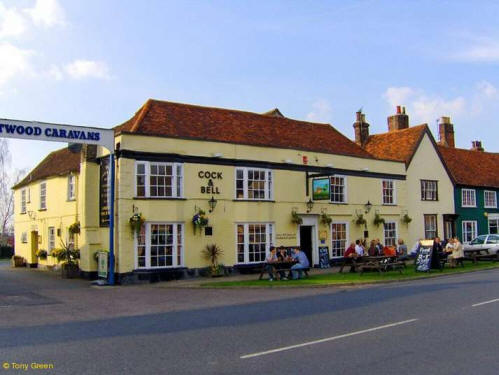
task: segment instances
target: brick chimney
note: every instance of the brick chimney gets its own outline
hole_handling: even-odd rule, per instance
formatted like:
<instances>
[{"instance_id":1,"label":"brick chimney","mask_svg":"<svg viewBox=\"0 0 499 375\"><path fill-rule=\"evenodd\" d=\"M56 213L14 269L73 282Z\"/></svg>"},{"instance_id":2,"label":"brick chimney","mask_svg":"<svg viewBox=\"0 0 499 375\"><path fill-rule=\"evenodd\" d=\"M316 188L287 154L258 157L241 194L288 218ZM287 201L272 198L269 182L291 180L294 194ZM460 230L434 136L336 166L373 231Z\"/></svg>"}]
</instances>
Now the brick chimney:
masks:
<instances>
[{"instance_id":1,"label":"brick chimney","mask_svg":"<svg viewBox=\"0 0 499 375\"><path fill-rule=\"evenodd\" d=\"M472 149L470 150L477 151L483 152L484 150L484 148L482 146L482 142L477 140L476 141L472 141Z\"/></svg>"},{"instance_id":2,"label":"brick chimney","mask_svg":"<svg viewBox=\"0 0 499 375\"><path fill-rule=\"evenodd\" d=\"M439 143L440 145L449 147L453 148L455 147L454 134L453 124L450 121L450 117L446 117L442 116L439 123Z\"/></svg>"},{"instance_id":3,"label":"brick chimney","mask_svg":"<svg viewBox=\"0 0 499 375\"><path fill-rule=\"evenodd\" d=\"M397 106L397 110L396 114L388 117L388 131L391 132L396 130L400 130L405 129L409 127L409 119L408 115L406 115L405 111L405 107Z\"/></svg>"},{"instance_id":4,"label":"brick chimney","mask_svg":"<svg viewBox=\"0 0 499 375\"><path fill-rule=\"evenodd\" d=\"M365 115L364 113L363 115L361 110L360 110L356 112L356 121L353 125L355 133L355 142L362 147L366 144L369 137L369 125L365 120Z\"/></svg>"}]
</instances>

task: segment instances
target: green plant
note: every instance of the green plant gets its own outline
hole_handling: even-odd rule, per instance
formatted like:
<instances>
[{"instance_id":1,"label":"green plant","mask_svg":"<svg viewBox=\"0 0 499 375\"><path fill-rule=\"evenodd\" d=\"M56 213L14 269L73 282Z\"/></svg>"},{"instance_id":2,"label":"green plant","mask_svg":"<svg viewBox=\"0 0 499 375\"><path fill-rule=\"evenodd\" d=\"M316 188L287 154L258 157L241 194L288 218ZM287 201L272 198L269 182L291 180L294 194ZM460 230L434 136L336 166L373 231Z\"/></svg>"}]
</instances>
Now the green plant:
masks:
<instances>
[{"instance_id":1,"label":"green plant","mask_svg":"<svg viewBox=\"0 0 499 375\"><path fill-rule=\"evenodd\" d=\"M300 225L304 222L303 221L302 217L299 216L296 211L292 211L291 214L292 218L291 219L292 223L299 225Z\"/></svg>"},{"instance_id":2,"label":"green plant","mask_svg":"<svg viewBox=\"0 0 499 375\"><path fill-rule=\"evenodd\" d=\"M329 226L332 222L332 218L327 215L326 213L322 213L320 219L321 223L326 226Z\"/></svg>"},{"instance_id":3,"label":"green plant","mask_svg":"<svg viewBox=\"0 0 499 375\"><path fill-rule=\"evenodd\" d=\"M142 213L135 213L130 217L129 222L130 228L132 232L132 234L137 234L139 237L142 226L145 222L145 218L142 215Z\"/></svg>"},{"instance_id":4,"label":"green plant","mask_svg":"<svg viewBox=\"0 0 499 375\"><path fill-rule=\"evenodd\" d=\"M52 257L56 258L58 262L64 262L68 264L77 264L77 261L80 257L80 253L79 249L74 249L74 245L69 243L65 242L61 239L60 244L61 242L61 248L53 249L50 254Z\"/></svg>"},{"instance_id":5,"label":"green plant","mask_svg":"<svg viewBox=\"0 0 499 375\"><path fill-rule=\"evenodd\" d=\"M36 254L37 257L42 260L46 260L47 258L47 256L48 254L46 250L44 250L41 249L37 251Z\"/></svg>"},{"instance_id":6,"label":"green plant","mask_svg":"<svg viewBox=\"0 0 499 375\"><path fill-rule=\"evenodd\" d=\"M366 223L366 219L365 219L363 214L357 214L357 216L355 220L354 219L355 224L360 226L361 225L367 224Z\"/></svg>"},{"instance_id":7,"label":"green plant","mask_svg":"<svg viewBox=\"0 0 499 375\"><path fill-rule=\"evenodd\" d=\"M412 220L413 219L409 217L407 213L402 217L402 222L406 224L409 224Z\"/></svg>"},{"instance_id":8,"label":"green plant","mask_svg":"<svg viewBox=\"0 0 499 375\"><path fill-rule=\"evenodd\" d=\"M80 232L80 222L78 221L70 225L68 229L70 233L75 234L79 234Z\"/></svg>"},{"instance_id":9,"label":"green plant","mask_svg":"<svg viewBox=\"0 0 499 375\"><path fill-rule=\"evenodd\" d=\"M196 230L199 228L201 233L202 228L208 225L209 220L205 215L207 214L202 209L198 209L197 213L194 215L192 219L194 234L196 234Z\"/></svg>"},{"instance_id":10,"label":"green plant","mask_svg":"<svg viewBox=\"0 0 499 375\"><path fill-rule=\"evenodd\" d=\"M220 265L218 263L219 258L223 255L223 251L220 247L215 244L209 244L205 246L205 247L202 251L203 258L209 261L210 262L210 266L211 274L216 276Z\"/></svg>"},{"instance_id":11,"label":"green plant","mask_svg":"<svg viewBox=\"0 0 499 375\"><path fill-rule=\"evenodd\" d=\"M374 218L373 222L378 228L378 226L383 224L384 226L385 222L385 219L381 217L378 213L376 213Z\"/></svg>"}]
</instances>

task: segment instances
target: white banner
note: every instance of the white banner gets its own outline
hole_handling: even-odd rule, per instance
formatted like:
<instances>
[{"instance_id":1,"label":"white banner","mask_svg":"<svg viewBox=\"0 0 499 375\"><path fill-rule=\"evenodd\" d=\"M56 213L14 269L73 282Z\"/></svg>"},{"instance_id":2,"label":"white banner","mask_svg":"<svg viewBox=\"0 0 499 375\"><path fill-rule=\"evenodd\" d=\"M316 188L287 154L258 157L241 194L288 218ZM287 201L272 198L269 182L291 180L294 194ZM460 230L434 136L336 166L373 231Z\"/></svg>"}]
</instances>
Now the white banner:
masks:
<instances>
[{"instance_id":1,"label":"white banner","mask_svg":"<svg viewBox=\"0 0 499 375\"><path fill-rule=\"evenodd\" d=\"M114 130L108 129L57 124L28 121L4 119L0 119L0 137L11 138L73 143L90 144L100 145L106 148L112 153L114 153Z\"/></svg>"}]
</instances>

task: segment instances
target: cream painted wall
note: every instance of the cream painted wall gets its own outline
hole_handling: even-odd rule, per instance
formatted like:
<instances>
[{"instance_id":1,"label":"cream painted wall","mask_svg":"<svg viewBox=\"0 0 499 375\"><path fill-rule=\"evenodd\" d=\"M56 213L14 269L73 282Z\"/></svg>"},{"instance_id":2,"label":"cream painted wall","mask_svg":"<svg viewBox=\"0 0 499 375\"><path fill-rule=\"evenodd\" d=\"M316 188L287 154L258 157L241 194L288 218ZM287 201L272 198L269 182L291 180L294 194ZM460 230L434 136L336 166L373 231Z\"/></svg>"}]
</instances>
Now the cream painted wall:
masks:
<instances>
[{"instance_id":1,"label":"cream painted wall","mask_svg":"<svg viewBox=\"0 0 499 375\"><path fill-rule=\"evenodd\" d=\"M307 216L314 215L318 219L320 213L324 210L336 221L349 222L349 241L362 237L364 228L353 224L356 210L361 211L368 199L373 204L373 208L367 216L370 238L383 238L383 229L375 227L372 221L377 210L386 221L395 221L400 231L399 236L407 236L406 227L400 224L401 211L406 210L406 181L395 181L397 206L382 206L381 179L373 178L347 176L347 204L331 204L327 202L316 202L311 212L306 215L306 201L305 172L274 170L274 202L257 202L235 201L235 167L198 164L184 164L184 200L150 199L134 199L135 161L131 159L120 158L118 167L119 181L117 195L118 202L117 243L118 251L116 257L117 268L119 273L129 272L135 269L135 253L134 236L130 230L128 220L134 212L141 212L147 222L179 222L184 223L185 266L192 268L208 266L208 262L201 257L201 249L208 244L215 243L223 249L224 253L222 263L232 265L236 263L236 223L249 222L269 222L275 225L275 244L289 246L298 244L298 227L291 222L291 212L295 207L299 214ZM199 171L222 172L222 180L213 180L215 186L221 194L213 194L218 202L214 213L208 213L208 202L212 194L202 194L200 187L207 185L207 180L198 176ZM212 237L198 233L194 235L191 220L197 208L203 209L207 214L214 232ZM317 235L320 231L327 231L326 244L331 250L331 237L330 228L323 225L318 221ZM318 255L314 254L313 262L318 264Z\"/></svg>"},{"instance_id":2,"label":"cream painted wall","mask_svg":"<svg viewBox=\"0 0 499 375\"><path fill-rule=\"evenodd\" d=\"M78 184L79 178L77 174L76 183L76 200L68 201L68 175L65 176L49 178L45 180L33 182L27 186L15 191L15 213L14 217L15 237L15 250L16 254L24 257L29 264L37 263L38 259L32 256L31 249L31 232L36 231L40 237L37 248L47 250L48 248L48 227L54 227L56 231L55 244L55 248L61 248L60 240L67 241L68 231L68 227L78 220L77 207L77 202L79 198ZM27 214L21 214L21 190L25 188L30 190L30 201L27 205L26 210ZM40 183L46 181L46 210L40 210ZM51 256L46 260L41 260L39 264L55 264ZM26 233L27 239L26 244L21 241L22 233ZM77 235L75 239L75 244L78 245L79 239ZM60 231L61 237L56 236L58 228Z\"/></svg>"},{"instance_id":3,"label":"cream painted wall","mask_svg":"<svg viewBox=\"0 0 499 375\"><path fill-rule=\"evenodd\" d=\"M417 240L424 237L424 214L437 214L438 234L443 237L443 214L450 214L454 213L454 192L453 185L432 143L426 133L408 168L407 173L408 211L412 220L408 225L409 229L408 246L412 246ZM438 180L438 201L421 201L421 180Z\"/></svg>"}]
</instances>

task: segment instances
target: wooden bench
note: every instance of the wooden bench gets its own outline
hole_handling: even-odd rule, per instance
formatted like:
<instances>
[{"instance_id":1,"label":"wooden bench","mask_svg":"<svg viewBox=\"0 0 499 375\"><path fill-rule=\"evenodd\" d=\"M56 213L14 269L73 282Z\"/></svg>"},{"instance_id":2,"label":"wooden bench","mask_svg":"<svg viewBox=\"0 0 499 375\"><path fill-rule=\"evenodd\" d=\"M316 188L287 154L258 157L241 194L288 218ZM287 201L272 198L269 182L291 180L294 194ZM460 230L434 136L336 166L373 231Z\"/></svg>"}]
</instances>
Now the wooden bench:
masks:
<instances>
[{"instance_id":1,"label":"wooden bench","mask_svg":"<svg viewBox=\"0 0 499 375\"><path fill-rule=\"evenodd\" d=\"M288 273L288 276L291 271L292 271L291 266L295 264L296 263L286 262L284 263L278 262L274 263L270 263L270 264L273 268L272 272L275 276L275 279L278 280L280 279L281 272L285 274ZM267 263L264 263L262 266L261 271L259 276L259 280L262 280L263 276L267 271L266 269ZM300 269L307 276L305 277L309 277L308 271L310 271L310 267L306 268ZM300 270L294 270L296 271L300 271Z\"/></svg>"},{"instance_id":2,"label":"wooden bench","mask_svg":"<svg viewBox=\"0 0 499 375\"><path fill-rule=\"evenodd\" d=\"M402 270L406 268L406 265L404 261L399 261L393 258L384 258L380 259L376 259L368 260L365 262L358 265L361 275L365 270L378 271L379 273L383 272L394 271L399 271L399 273L402 273Z\"/></svg>"}]
</instances>

